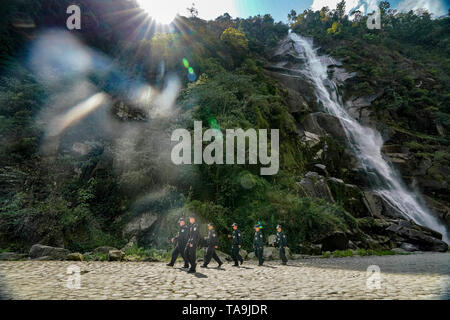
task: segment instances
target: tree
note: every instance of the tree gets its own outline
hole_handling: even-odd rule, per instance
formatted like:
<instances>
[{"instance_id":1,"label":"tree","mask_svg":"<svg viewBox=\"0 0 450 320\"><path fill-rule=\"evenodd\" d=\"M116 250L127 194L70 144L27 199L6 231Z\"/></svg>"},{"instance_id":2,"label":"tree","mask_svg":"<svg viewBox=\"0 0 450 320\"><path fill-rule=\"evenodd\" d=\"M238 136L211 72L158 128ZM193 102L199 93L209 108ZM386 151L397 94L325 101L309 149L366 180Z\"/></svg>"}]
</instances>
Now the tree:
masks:
<instances>
[{"instance_id":1,"label":"tree","mask_svg":"<svg viewBox=\"0 0 450 320\"><path fill-rule=\"evenodd\" d=\"M195 3L192 3L192 6L188 8L187 9L187 10L190 14L192 18L194 18L198 16L198 11L195 6Z\"/></svg>"},{"instance_id":2,"label":"tree","mask_svg":"<svg viewBox=\"0 0 450 320\"><path fill-rule=\"evenodd\" d=\"M387 1L382 1L379 3L379 7L382 14L383 12L383 14L387 12L390 7L390 3Z\"/></svg>"},{"instance_id":3,"label":"tree","mask_svg":"<svg viewBox=\"0 0 450 320\"><path fill-rule=\"evenodd\" d=\"M297 19L297 14L295 10L293 8L288 14L288 22L290 23L294 23Z\"/></svg>"},{"instance_id":4,"label":"tree","mask_svg":"<svg viewBox=\"0 0 450 320\"><path fill-rule=\"evenodd\" d=\"M232 51L232 55L235 59L240 60L246 56L248 52L248 40L244 33L232 27L228 27L222 34L220 38L224 43L230 47Z\"/></svg>"},{"instance_id":5,"label":"tree","mask_svg":"<svg viewBox=\"0 0 450 320\"><path fill-rule=\"evenodd\" d=\"M337 21L335 21L334 23L333 21L332 27L327 29L328 34L331 34L335 36L339 34L341 31L341 23Z\"/></svg>"},{"instance_id":6,"label":"tree","mask_svg":"<svg viewBox=\"0 0 450 320\"><path fill-rule=\"evenodd\" d=\"M329 20L329 8L330 7L327 6L323 7L320 11L320 20L323 22L325 22Z\"/></svg>"},{"instance_id":7,"label":"tree","mask_svg":"<svg viewBox=\"0 0 450 320\"><path fill-rule=\"evenodd\" d=\"M222 34L220 39L229 45L236 49L239 49L247 51L248 49L248 40L245 35L245 34L238 30L232 27L228 27Z\"/></svg>"},{"instance_id":8,"label":"tree","mask_svg":"<svg viewBox=\"0 0 450 320\"><path fill-rule=\"evenodd\" d=\"M345 11L346 5L345 0L343 0L339 2L336 7L336 12L339 20L341 20L343 19L345 15Z\"/></svg>"},{"instance_id":9,"label":"tree","mask_svg":"<svg viewBox=\"0 0 450 320\"><path fill-rule=\"evenodd\" d=\"M363 16L362 12L360 10L356 10L354 11L349 15L354 16L354 21L355 23L359 23L361 20Z\"/></svg>"}]
</instances>

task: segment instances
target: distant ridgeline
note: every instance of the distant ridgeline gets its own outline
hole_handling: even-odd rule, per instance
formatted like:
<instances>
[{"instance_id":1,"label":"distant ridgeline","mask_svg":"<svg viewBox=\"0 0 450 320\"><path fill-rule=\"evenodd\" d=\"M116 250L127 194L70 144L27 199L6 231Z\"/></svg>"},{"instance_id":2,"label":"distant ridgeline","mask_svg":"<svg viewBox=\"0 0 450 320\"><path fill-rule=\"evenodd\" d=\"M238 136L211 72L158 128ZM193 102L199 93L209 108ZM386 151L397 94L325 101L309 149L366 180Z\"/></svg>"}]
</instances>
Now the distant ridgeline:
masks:
<instances>
[{"instance_id":1,"label":"distant ridgeline","mask_svg":"<svg viewBox=\"0 0 450 320\"><path fill-rule=\"evenodd\" d=\"M251 249L254 223L261 221L266 238L274 232L277 224L283 225L292 252L308 254L347 249L386 250L401 246L411 249L442 251L445 246L437 233L409 222L369 190L367 180L342 138L340 124L324 111L309 80L299 68L294 75L291 71L302 64L287 38L289 30L313 38L320 51L336 59L328 67L329 80L335 82L352 117L368 127L376 128L384 138L383 153L398 170L407 186L422 191L424 201L442 225L450 226L449 171L450 87L450 18L433 19L426 13L393 13L385 1L380 4L382 29L368 30L365 17L357 12L350 17L341 9L290 13L290 25L275 22L270 15L232 19L227 13L210 22L194 17L177 17L170 29L152 22L132 0L99 1L34 0L25 2L3 1L0 5L0 69L0 250L26 252L34 244L61 246L73 251L87 252L99 246L159 248L168 248L179 217L194 211L204 234L207 222L215 222L221 249L227 251L231 223L237 222L243 235L244 248ZM178 166L171 161L171 132L184 127L193 137L195 121L202 121L204 133L208 129L279 130L279 170L273 175L259 174L268 164L236 163L223 165L203 163ZM66 30L67 6L79 5L82 12L82 30ZM48 132L57 123L59 130Z\"/></svg>"}]
</instances>

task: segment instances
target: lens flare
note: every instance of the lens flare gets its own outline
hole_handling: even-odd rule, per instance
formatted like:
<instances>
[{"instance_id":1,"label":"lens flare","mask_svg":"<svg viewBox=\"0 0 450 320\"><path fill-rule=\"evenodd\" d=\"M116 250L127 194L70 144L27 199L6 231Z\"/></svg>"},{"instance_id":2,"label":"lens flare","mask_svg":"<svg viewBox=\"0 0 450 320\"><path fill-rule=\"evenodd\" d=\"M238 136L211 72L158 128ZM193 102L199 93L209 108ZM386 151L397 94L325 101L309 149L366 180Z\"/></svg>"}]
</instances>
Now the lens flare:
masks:
<instances>
[{"instance_id":1,"label":"lens flare","mask_svg":"<svg viewBox=\"0 0 450 320\"><path fill-rule=\"evenodd\" d=\"M181 11L184 11L187 6L184 4L181 8L184 9L180 10L180 2L186 2L185 0L181 1L165 0L161 1L147 0L138 0L138 3L141 8L147 12L150 17L158 23L163 24L170 24L175 18L177 14Z\"/></svg>"},{"instance_id":2,"label":"lens flare","mask_svg":"<svg viewBox=\"0 0 450 320\"><path fill-rule=\"evenodd\" d=\"M102 105L106 100L107 96L103 93L97 93L86 100L75 106L62 116L54 118L49 127L48 136L57 136L61 134L64 130L73 124L77 122L96 109Z\"/></svg>"}]
</instances>

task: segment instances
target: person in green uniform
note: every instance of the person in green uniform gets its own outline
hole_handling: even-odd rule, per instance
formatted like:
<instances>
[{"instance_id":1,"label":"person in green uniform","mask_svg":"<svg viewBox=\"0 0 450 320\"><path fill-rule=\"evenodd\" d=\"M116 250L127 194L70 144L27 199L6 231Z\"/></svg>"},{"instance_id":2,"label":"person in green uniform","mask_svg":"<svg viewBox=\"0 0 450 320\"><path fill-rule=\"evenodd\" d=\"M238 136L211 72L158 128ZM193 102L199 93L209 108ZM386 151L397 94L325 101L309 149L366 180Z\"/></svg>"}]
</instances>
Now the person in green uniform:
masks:
<instances>
[{"instance_id":1,"label":"person in green uniform","mask_svg":"<svg viewBox=\"0 0 450 320\"><path fill-rule=\"evenodd\" d=\"M262 266L264 261L263 253L264 241L264 237L261 231L261 227L258 223L258 225L255 225L255 231L253 244L255 253L255 255L258 259L259 263L259 266Z\"/></svg>"}]
</instances>

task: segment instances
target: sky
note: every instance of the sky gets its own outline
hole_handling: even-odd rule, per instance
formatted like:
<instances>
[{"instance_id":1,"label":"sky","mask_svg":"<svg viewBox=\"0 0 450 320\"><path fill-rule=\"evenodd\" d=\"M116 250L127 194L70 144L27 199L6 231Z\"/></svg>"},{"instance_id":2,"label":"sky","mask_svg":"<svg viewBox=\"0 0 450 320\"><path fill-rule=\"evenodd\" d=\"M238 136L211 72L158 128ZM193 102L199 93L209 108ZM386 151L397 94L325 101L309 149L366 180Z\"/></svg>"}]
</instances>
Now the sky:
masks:
<instances>
[{"instance_id":1,"label":"sky","mask_svg":"<svg viewBox=\"0 0 450 320\"><path fill-rule=\"evenodd\" d=\"M295 9L299 13L306 9L311 8L314 10L320 10L324 5L334 9L340 0L138 0L139 3L148 11L150 15L156 17L160 22L169 23L177 13L187 15L186 7L191 7L194 2L199 14L199 17L207 20L214 19L227 11L233 17L239 17L246 18L253 15L270 13L276 21L281 21L286 22L288 13L291 9ZM415 10L421 8L425 8L436 16L440 16L445 15L450 7L450 0L390 0L391 7L403 11ZM346 0L347 7L347 11L358 9L365 13L371 12L380 0Z\"/></svg>"}]
</instances>

